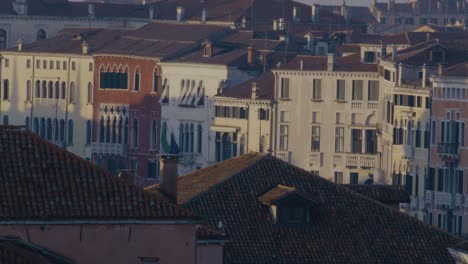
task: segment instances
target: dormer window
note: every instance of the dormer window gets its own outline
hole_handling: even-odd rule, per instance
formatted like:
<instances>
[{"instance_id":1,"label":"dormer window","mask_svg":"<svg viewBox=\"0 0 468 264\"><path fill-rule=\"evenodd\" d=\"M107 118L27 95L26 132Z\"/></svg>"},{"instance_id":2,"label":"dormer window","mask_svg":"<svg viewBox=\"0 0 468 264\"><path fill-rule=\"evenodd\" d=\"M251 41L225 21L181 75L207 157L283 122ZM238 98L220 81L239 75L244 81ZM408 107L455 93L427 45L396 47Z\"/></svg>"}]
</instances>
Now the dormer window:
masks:
<instances>
[{"instance_id":1,"label":"dormer window","mask_svg":"<svg viewBox=\"0 0 468 264\"><path fill-rule=\"evenodd\" d=\"M270 211L273 219L276 224L291 226L292 225L297 226L308 225L311 221L311 214L314 210L314 208L318 208L318 203L298 191L293 187L285 186L280 184L261 195L257 200L270 207Z\"/></svg>"},{"instance_id":2,"label":"dormer window","mask_svg":"<svg viewBox=\"0 0 468 264\"><path fill-rule=\"evenodd\" d=\"M432 51L431 54L431 61L434 63L442 62L442 57L443 59L442 52L440 51Z\"/></svg>"},{"instance_id":3,"label":"dormer window","mask_svg":"<svg viewBox=\"0 0 468 264\"><path fill-rule=\"evenodd\" d=\"M364 54L364 62L367 63L376 63L376 54L375 52L367 51Z\"/></svg>"}]
</instances>

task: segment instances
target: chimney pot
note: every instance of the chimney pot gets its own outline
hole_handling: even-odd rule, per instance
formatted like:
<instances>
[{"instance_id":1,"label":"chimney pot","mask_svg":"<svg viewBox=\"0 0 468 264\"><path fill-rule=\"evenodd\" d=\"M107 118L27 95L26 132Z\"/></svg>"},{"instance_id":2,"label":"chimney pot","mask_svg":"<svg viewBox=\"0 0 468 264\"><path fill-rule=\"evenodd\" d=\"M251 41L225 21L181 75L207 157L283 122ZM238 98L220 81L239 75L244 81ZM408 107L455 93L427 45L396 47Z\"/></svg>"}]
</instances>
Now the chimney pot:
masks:
<instances>
[{"instance_id":1,"label":"chimney pot","mask_svg":"<svg viewBox=\"0 0 468 264\"><path fill-rule=\"evenodd\" d=\"M185 16L184 18L185 14L185 10L184 7L180 6L177 6L177 21L179 21L179 22L183 20L184 20Z\"/></svg>"},{"instance_id":2,"label":"chimney pot","mask_svg":"<svg viewBox=\"0 0 468 264\"><path fill-rule=\"evenodd\" d=\"M23 48L23 42L21 38L19 39L17 45L18 43L18 52L21 52Z\"/></svg>"},{"instance_id":3,"label":"chimney pot","mask_svg":"<svg viewBox=\"0 0 468 264\"><path fill-rule=\"evenodd\" d=\"M160 189L176 201L177 201L177 193L178 171L178 161L179 157L175 155L160 155Z\"/></svg>"},{"instance_id":4,"label":"chimney pot","mask_svg":"<svg viewBox=\"0 0 468 264\"><path fill-rule=\"evenodd\" d=\"M335 61L335 54L333 53L329 53L327 57L327 71L334 71Z\"/></svg>"},{"instance_id":5,"label":"chimney pot","mask_svg":"<svg viewBox=\"0 0 468 264\"><path fill-rule=\"evenodd\" d=\"M250 65L254 63L254 46L251 44L249 44L247 54L247 61L249 65L250 63Z\"/></svg>"},{"instance_id":6,"label":"chimney pot","mask_svg":"<svg viewBox=\"0 0 468 264\"><path fill-rule=\"evenodd\" d=\"M88 54L88 45L85 40L84 42L83 40L82 45L82 54L86 54L84 55Z\"/></svg>"},{"instance_id":7,"label":"chimney pot","mask_svg":"<svg viewBox=\"0 0 468 264\"><path fill-rule=\"evenodd\" d=\"M296 6L294 6L293 9L293 20L295 23L300 22L301 15L301 11L300 7Z\"/></svg>"}]
</instances>

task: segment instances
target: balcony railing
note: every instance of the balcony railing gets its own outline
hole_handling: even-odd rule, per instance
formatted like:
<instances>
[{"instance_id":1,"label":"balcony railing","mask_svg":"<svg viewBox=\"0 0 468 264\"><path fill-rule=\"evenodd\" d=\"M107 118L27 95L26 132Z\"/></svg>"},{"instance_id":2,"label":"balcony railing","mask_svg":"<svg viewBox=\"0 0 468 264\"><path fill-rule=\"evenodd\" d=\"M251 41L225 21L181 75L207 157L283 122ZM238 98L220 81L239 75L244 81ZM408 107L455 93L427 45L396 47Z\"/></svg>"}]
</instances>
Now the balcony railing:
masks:
<instances>
[{"instance_id":1,"label":"balcony railing","mask_svg":"<svg viewBox=\"0 0 468 264\"><path fill-rule=\"evenodd\" d=\"M368 102L367 104L367 108L370 110L377 110L378 108L378 102Z\"/></svg>"},{"instance_id":2,"label":"balcony railing","mask_svg":"<svg viewBox=\"0 0 468 264\"><path fill-rule=\"evenodd\" d=\"M426 191L425 203L428 204L432 204L434 199L434 192L429 190Z\"/></svg>"},{"instance_id":3,"label":"balcony railing","mask_svg":"<svg viewBox=\"0 0 468 264\"><path fill-rule=\"evenodd\" d=\"M438 143L437 146L437 153L441 155L457 155L459 154L458 151L459 144L457 143Z\"/></svg>"},{"instance_id":4,"label":"balcony railing","mask_svg":"<svg viewBox=\"0 0 468 264\"><path fill-rule=\"evenodd\" d=\"M377 163L377 160L376 155L365 154L349 153L335 153L333 159L334 164L339 166L340 165L348 167L370 168L375 168Z\"/></svg>"},{"instance_id":5,"label":"balcony railing","mask_svg":"<svg viewBox=\"0 0 468 264\"><path fill-rule=\"evenodd\" d=\"M113 155L125 157L127 156L127 145L125 144L111 143L103 143L96 142L92 143L92 153L94 154L109 155Z\"/></svg>"},{"instance_id":6,"label":"balcony railing","mask_svg":"<svg viewBox=\"0 0 468 264\"><path fill-rule=\"evenodd\" d=\"M323 154L324 153L318 152L311 152L309 156L309 160L310 166L322 166Z\"/></svg>"},{"instance_id":7,"label":"balcony railing","mask_svg":"<svg viewBox=\"0 0 468 264\"><path fill-rule=\"evenodd\" d=\"M291 161L291 152L287 151L277 151L276 153L276 157L286 162L290 163Z\"/></svg>"},{"instance_id":8,"label":"balcony railing","mask_svg":"<svg viewBox=\"0 0 468 264\"><path fill-rule=\"evenodd\" d=\"M435 192L435 199L434 197L435 205L438 206L442 206L449 207L451 206L452 194L447 192Z\"/></svg>"},{"instance_id":9,"label":"balcony railing","mask_svg":"<svg viewBox=\"0 0 468 264\"><path fill-rule=\"evenodd\" d=\"M356 109L362 109L363 107L363 102L359 101L352 101L351 103L351 107L353 110Z\"/></svg>"}]
</instances>

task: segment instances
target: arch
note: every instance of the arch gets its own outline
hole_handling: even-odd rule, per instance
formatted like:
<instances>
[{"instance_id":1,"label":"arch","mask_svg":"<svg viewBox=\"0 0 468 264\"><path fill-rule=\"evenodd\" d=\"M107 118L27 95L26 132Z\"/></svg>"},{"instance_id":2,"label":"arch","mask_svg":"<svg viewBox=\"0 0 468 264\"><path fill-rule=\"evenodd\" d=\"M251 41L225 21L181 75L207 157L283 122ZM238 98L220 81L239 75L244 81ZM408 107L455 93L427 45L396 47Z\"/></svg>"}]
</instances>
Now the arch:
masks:
<instances>
[{"instance_id":1,"label":"arch","mask_svg":"<svg viewBox=\"0 0 468 264\"><path fill-rule=\"evenodd\" d=\"M157 124L156 120L153 119L151 127L151 148L153 149L157 149Z\"/></svg>"},{"instance_id":2,"label":"arch","mask_svg":"<svg viewBox=\"0 0 468 264\"><path fill-rule=\"evenodd\" d=\"M200 153L202 152L202 136L203 132L202 125L200 124L198 124L197 131L197 152Z\"/></svg>"},{"instance_id":3,"label":"arch","mask_svg":"<svg viewBox=\"0 0 468 264\"><path fill-rule=\"evenodd\" d=\"M91 144L92 136L92 122L91 120L87 120L86 125L86 143L87 145Z\"/></svg>"},{"instance_id":4,"label":"arch","mask_svg":"<svg viewBox=\"0 0 468 264\"><path fill-rule=\"evenodd\" d=\"M42 98L47 98L47 83L44 79L44 81L42 81Z\"/></svg>"},{"instance_id":5,"label":"arch","mask_svg":"<svg viewBox=\"0 0 468 264\"><path fill-rule=\"evenodd\" d=\"M47 34L45 30L43 29L39 29L37 32L36 36L36 40L43 40L47 38Z\"/></svg>"},{"instance_id":6,"label":"arch","mask_svg":"<svg viewBox=\"0 0 468 264\"><path fill-rule=\"evenodd\" d=\"M105 141L105 132L104 119L101 117L99 124L100 124L99 127L99 142L101 142L101 143Z\"/></svg>"},{"instance_id":7,"label":"arch","mask_svg":"<svg viewBox=\"0 0 468 264\"><path fill-rule=\"evenodd\" d=\"M6 49L7 45L7 33L4 29L0 29L0 49Z\"/></svg>"},{"instance_id":8,"label":"arch","mask_svg":"<svg viewBox=\"0 0 468 264\"><path fill-rule=\"evenodd\" d=\"M29 132L30 128L30 119L31 118L27 117L25 119L25 126L26 130L28 130Z\"/></svg>"},{"instance_id":9,"label":"arch","mask_svg":"<svg viewBox=\"0 0 468 264\"><path fill-rule=\"evenodd\" d=\"M67 139L68 145L72 145L73 143L73 128L74 130L73 120L68 120L68 126L67 130L68 134L68 138Z\"/></svg>"},{"instance_id":10,"label":"arch","mask_svg":"<svg viewBox=\"0 0 468 264\"><path fill-rule=\"evenodd\" d=\"M61 99L65 99L66 97L66 82L62 82L61 87L61 93L60 97Z\"/></svg>"},{"instance_id":11,"label":"arch","mask_svg":"<svg viewBox=\"0 0 468 264\"><path fill-rule=\"evenodd\" d=\"M88 104L92 104L93 100L93 90L92 83L90 82L88 83L87 92L87 100Z\"/></svg>"},{"instance_id":12,"label":"arch","mask_svg":"<svg viewBox=\"0 0 468 264\"><path fill-rule=\"evenodd\" d=\"M111 129L111 141L112 143L116 143L117 141L117 121L115 116L112 120Z\"/></svg>"},{"instance_id":13,"label":"arch","mask_svg":"<svg viewBox=\"0 0 468 264\"><path fill-rule=\"evenodd\" d=\"M59 141L59 128L58 119L55 118L53 121L54 138L54 141L57 142Z\"/></svg>"},{"instance_id":14,"label":"arch","mask_svg":"<svg viewBox=\"0 0 468 264\"><path fill-rule=\"evenodd\" d=\"M133 119L132 126L132 146L135 148L139 147L138 146L138 138L139 128L138 119L136 117Z\"/></svg>"},{"instance_id":15,"label":"arch","mask_svg":"<svg viewBox=\"0 0 468 264\"><path fill-rule=\"evenodd\" d=\"M26 99L27 101L31 101L32 96L31 85L31 80L28 80L26 84Z\"/></svg>"},{"instance_id":16,"label":"arch","mask_svg":"<svg viewBox=\"0 0 468 264\"><path fill-rule=\"evenodd\" d=\"M73 103L75 99L75 86L74 82L72 82L70 83L69 98L69 103Z\"/></svg>"},{"instance_id":17,"label":"arch","mask_svg":"<svg viewBox=\"0 0 468 264\"><path fill-rule=\"evenodd\" d=\"M377 122L377 119L375 114L370 114L366 119L365 123L366 125L370 125L374 124L374 126Z\"/></svg>"},{"instance_id":18,"label":"arch","mask_svg":"<svg viewBox=\"0 0 468 264\"><path fill-rule=\"evenodd\" d=\"M194 133L195 133L194 129L194 125L192 123L190 126L190 130L189 134L190 133L189 137L190 143L190 147L189 152L194 152Z\"/></svg>"},{"instance_id":19,"label":"arch","mask_svg":"<svg viewBox=\"0 0 468 264\"><path fill-rule=\"evenodd\" d=\"M35 90L35 98L40 98L41 96L40 85L40 81L38 80L36 81Z\"/></svg>"},{"instance_id":20,"label":"arch","mask_svg":"<svg viewBox=\"0 0 468 264\"><path fill-rule=\"evenodd\" d=\"M7 115L4 115L3 121L3 125L9 125L9 119Z\"/></svg>"},{"instance_id":21,"label":"arch","mask_svg":"<svg viewBox=\"0 0 468 264\"><path fill-rule=\"evenodd\" d=\"M51 81L49 81L48 86L48 98L51 99L53 98L53 93L54 95L53 88L53 82Z\"/></svg>"},{"instance_id":22,"label":"arch","mask_svg":"<svg viewBox=\"0 0 468 264\"><path fill-rule=\"evenodd\" d=\"M3 82L3 98L4 100L8 100L10 95L9 94L9 80L7 79L6 78Z\"/></svg>"},{"instance_id":23,"label":"arch","mask_svg":"<svg viewBox=\"0 0 468 264\"><path fill-rule=\"evenodd\" d=\"M37 134L39 133L39 121L37 117L35 119L34 117L33 126L33 132Z\"/></svg>"},{"instance_id":24,"label":"arch","mask_svg":"<svg viewBox=\"0 0 468 264\"><path fill-rule=\"evenodd\" d=\"M59 138L60 142L64 142L65 140L65 123L64 119L61 119L60 122L60 136Z\"/></svg>"},{"instance_id":25,"label":"arch","mask_svg":"<svg viewBox=\"0 0 468 264\"><path fill-rule=\"evenodd\" d=\"M135 71L134 78L134 91L139 91L140 89L140 71L138 67L137 67Z\"/></svg>"},{"instance_id":26,"label":"arch","mask_svg":"<svg viewBox=\"0 0 468 264\"><path fill-rule=\"evenodd\" d=\"M105 125L105 142L107 143L111 142L111 124L110 117L107 117L107 119Z\"/></svg>"},{"instance_id":27,"label":"arch","mask_svg":"<svg viewBox=\"0 0 468 264\"><path fill-rule=\"evenodd\" d=\"M45 118L41 118L40 121L40 136L44 138L45 138L46 130L46 122Z\"/></svg>"},{"instance_id":28,"label":"arch","mask_svg":"<svg viewBox=\"0 0 468 264\"><path fill-rule=\"evenodd\" d=\"M226 160L230 158L231 158L232 148L232 138L230 134L228 133L224 133L222 137L222 160Z\"/></svg>"},{"instance_id":29,"label":"arch","mask_svg":"<svg viewBox=\"0 0 468 264\"><path fill-rule=\"evenodd\" d=\"M60 85L59 81L56 81L55 84L55 88L54 86L55 93L54 97L55 99L59 99L60 91Z\"/></svg>"},{"instance_id":30,"label":"arch","mask_svg":"<svg viewBox=\"0 0 468 264\"><path fill-rule=\"evenodd\" d=\"M49 117L47 120L46 138L48 140L52 140L52 121Z\"/></svg>"}]
</instances>

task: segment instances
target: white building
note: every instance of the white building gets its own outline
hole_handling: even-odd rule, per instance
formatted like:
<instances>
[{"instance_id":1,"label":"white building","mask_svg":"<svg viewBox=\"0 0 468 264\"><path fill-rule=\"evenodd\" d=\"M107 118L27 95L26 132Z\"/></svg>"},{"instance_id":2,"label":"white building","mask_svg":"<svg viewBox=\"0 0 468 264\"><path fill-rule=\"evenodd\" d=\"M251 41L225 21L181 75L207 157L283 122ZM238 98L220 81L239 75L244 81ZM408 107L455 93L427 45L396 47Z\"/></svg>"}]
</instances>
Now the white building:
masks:
<instances>
[{"instance_id":1,"label":"white building","mask_svg":"<svg viewBox=\"0 0 468 264\"><path fill-rule=\"evenodd\" d=\"M161 132L167 140L174 138L178 145L183 157L179 165L179 174L184 174L216 162L214 145L216 133L210 130L214 120L214 107L212 102L213 96L217 94L220 89L227 89L253 77L249 71L243 70L239 67L248 63L244 60L248 49L233 49L218 47L206 41L201 49L181 58L161 63L163 83L163 89L160 100L161 106ZM165 143L161 141L161 148L164 148ZM162 154L166 151L162 149Z\"/></svg>"},{"instance_id":2,"label":"white building","mask_svg":"<svg viewBox=\"0 0 468 264\"><path fill-rule=\"evenodd\" d=\"M336 58L331 54L326 57L298 56L280 69L273 70L275 77L275 97L277 102L275 107L273 132L274 136L273 149L276 156L282 159L307 170L316 172L322 176L338 183L369 183L374 181L374 176L379 175L380 168L379 155L377 149L377 113L379 102L379 81L376 64L361 64L359 55Z\"/></svg>"}]
</instances>

